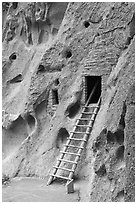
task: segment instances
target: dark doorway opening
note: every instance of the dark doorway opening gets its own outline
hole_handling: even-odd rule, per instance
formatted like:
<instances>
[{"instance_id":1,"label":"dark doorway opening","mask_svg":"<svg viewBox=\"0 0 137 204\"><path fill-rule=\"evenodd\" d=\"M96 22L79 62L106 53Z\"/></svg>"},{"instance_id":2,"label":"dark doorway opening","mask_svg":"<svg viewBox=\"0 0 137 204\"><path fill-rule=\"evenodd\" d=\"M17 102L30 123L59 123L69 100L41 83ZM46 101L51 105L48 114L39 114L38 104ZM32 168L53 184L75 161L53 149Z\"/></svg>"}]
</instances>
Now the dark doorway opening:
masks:
<instances>
[{"instance_id":1,"label":"dark doorway opening","mask_svg":"<svg viewBox=\"0 0 137 204\"><path fill-rule=\"evenodd\" d=\"M55 105L59 104L58 93L58 91L56 90L52 90L52 95L53 105Z\"/></svg>"},{"instance_id":2,"label":"dark doorway opening","mask_svg":"<svg viewBox=\"0 0 137 204\"><path fill-rule=\"evenodd\" d=\"M88 104L97 103L101 95L101 76L85 76L85 82L86 88L85 86L86 90L85 89L86 96L86 103L88 100Z\"/></svg>"},{"instance_id":3,"label":"dark doorway opening","mask_svg":"<svg viewBox=\"0 0 137 204\"><path fill-rule=\"evenodd\" d=\"M59 83L59 79L57 79L54 81L54 85L57 86Z\"/></svg>"}]
</instances>

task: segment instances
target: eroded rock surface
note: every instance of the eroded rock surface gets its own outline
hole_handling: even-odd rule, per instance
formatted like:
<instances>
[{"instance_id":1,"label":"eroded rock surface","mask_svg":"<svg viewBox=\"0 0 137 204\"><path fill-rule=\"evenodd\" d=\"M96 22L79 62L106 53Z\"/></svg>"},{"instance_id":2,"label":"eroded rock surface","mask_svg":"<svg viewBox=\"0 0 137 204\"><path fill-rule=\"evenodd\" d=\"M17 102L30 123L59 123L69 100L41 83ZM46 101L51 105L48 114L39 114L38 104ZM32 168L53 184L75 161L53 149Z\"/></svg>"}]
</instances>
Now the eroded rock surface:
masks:
<instances>
[{"instance_id":1,"label":"eroded rock surface","mask_svg":"<svg viewBox=\"0 0 137 204\"><path fill-rule=\"evenodd\" d=\"M85 84L86 76L101 76L101 93L102 103L86 148L82 156L76 172L77 178L84 178L88 183L85 195L80 194L80 201L94 201L98 202L109 201L134 201L135 197L135 126L134 115L135 111L134 88L135 75L134 70L134 65L135 17L135 7L134 3L128 2L73 2L69 3L61 2L3 2L2 6L3 12L2 27L3 37L2 35L3 45L2 59L3 65L2 69L3 119L3 174L9 177L22 176L34 176L44 178L49 174L53 164L76 121L85 102L86 85Z\"/></svg>"}]
</instances>

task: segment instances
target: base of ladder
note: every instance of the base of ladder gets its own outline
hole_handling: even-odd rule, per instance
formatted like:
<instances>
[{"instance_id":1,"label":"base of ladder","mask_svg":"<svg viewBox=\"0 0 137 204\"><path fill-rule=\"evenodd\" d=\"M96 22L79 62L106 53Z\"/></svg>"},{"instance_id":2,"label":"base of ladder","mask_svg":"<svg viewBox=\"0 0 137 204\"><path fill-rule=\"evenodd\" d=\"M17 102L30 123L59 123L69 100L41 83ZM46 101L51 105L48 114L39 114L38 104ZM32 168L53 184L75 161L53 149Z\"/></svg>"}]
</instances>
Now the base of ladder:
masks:
<instances>
[{"instance_id":1,"label":"base of ladder","mask_svg":"<svg viewBox=\"0 0 137 204\"><path fill-rule=\"evenodd\" d=\"M50 185L53 181L54 177L52 176L50 176L48 181L47 184L48 185Z\"/></svg>"},{"instance_id":2,"label":"base of ladder","mask_svg":"<svg viewBox=\"0 0 137 204\"><path fill-rule=\"evenodd\" d=\"M67 182L66 185L67 194L74 193L74 185L73 178L72 180Z\"/></svg>"}]
</instances>

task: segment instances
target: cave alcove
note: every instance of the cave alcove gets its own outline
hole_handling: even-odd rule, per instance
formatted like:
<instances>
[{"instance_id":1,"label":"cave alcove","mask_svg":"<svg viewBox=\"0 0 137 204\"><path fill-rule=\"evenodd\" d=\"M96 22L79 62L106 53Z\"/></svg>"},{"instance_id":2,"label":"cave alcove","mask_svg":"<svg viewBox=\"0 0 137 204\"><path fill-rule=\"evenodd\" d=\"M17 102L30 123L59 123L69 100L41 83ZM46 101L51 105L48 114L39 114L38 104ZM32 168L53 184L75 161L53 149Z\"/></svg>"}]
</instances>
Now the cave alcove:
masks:
<instances>
[{"instance_id":1,"label":"cave alcove","mask_svg":"<svg viewBox=\"0 0 137 204\"><path fill-rule=\"evenodd\" d=\"M26 119L28 124L29 130L29 134L30 134L34 131L35 127L35 119L32 115L28 115Z\"/></svg>"},{"instance_id":2,"label":"cave alcove","mask_svg":"<svg viewBox=\"0 0 137 204\"><path fill-rule=\"evenodd\" d=\"M17 83L20 83L23 79L22 74L20 74L18 75L12 79L7 82L11 84Z\"/></svg>"},{"instance_id":3,"label":"cave alcove","mask_svg":"<svg viewBox=\"0 0 137 204\"><path fill-rule=\"evenodd\" d=\"M64 143L66 143L64 142L68 139L66 138L69 137L69 134L66 128L60 128L57 135L56 142L56 146L58 149L62 149L61 148L63 144Z\"/></svg>"}]
</instances>

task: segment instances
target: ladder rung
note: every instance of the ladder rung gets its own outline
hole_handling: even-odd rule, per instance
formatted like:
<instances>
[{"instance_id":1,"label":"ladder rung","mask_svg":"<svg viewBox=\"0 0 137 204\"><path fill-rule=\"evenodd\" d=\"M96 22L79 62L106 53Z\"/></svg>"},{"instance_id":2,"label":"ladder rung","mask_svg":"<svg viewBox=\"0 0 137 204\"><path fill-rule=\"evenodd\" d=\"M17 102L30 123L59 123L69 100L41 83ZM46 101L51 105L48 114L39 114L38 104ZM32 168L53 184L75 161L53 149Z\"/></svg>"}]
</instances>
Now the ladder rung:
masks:
<instances>
[{"instance_id":1,"label":"ladder rung","mask_svg":"<svg viewBox=\"0 0 137 204\"><path fill-rule=\"evenodd\" d=\"M86 120L86 121L91 119L88 118L80 118L76 120Z\"/></svg>"},{"instance_id":2,"label":"ladder rung","mask_svg":"<svg viewBox=\"0 0 137 204\"><path fill-rule=\"evenodd\" d=\"M90 105L86 106L83 106L84 109L84 107L87 108L99 108L99 106L97 105Z\"/></svg>"},{"instance_id":3,"label":"ladder rung","mask_svg":"<svg viewBox=\"0 0 137 204\"><path fill-rule=\"evenodd\" d=\"M73 155L80 156L80 154L69 152L59 151L64 154L68 154Z\"/></svg>"},{"instance_id":4,"label":"ladder rung","mask_svg":"<svg viewBox=\"0 0 137 204\"><path fill-rule=\"evenodd\" d=\"M96 119L90 118L87 119L90 121L94 121ZM82 120L86 118L84 118L79 119Z\"/></svg>"},{"instance_id":5,"label":"ladder rung","mask_svg":"<svg viewBox=\"0 0 137 204\"><path fill-rule=\"evenodd\" d=\"M59 175L51 174L49 175L57 178L61 178L67 180L72 180L68 177L61 176Z\"/></svg>"},{"instance_id":6,"label":"ladder rung","mask_svg":"<svg viewBox=\"0 0 137 204\"><path fill-rule=\"evenodd\" d=\"M74 170L69 169L61 167L53 166L53 168L59 169L71 172L74 172Z\"/></svg>"},{"instance_id":7,"label":"ladder rung","mask_svg":"<svg viewBox=\"0 0 137 204\"><path fill-rule=\"evenodd\" d=\"M86 142L88 140L76 138L69 138L69 140L73 140L80 141L85 141Z\"/></svg>"},{"instance_id":8,"label":"ladder rung","mask_svg":"<svg viewBox=\"0 0 137 204\"><path fill-rule=\"evenodd\" d=\"M84 147L72 145L68 145L64 144L64 146L71 147L75 148L84 149Z\"/></svg>"},{"instance_id":9,"label":"ladder rung","mask_svg":"<svg viewBox=\"0 0 137 204\"><path fill-rule=\"evenodd\" d=\"M85 134L90 134L85 132L80 132L70 131L70 133L82 134L80 133Z\"/></svg>"},{"instance_id":10,"label":"ladder rung","mask_svg":"<svg viewBox=\"0 0 137 204\"><path fill-rule=\"evenodd\" d=\"M82 114L95 114L97 113L91 112L82 112Z\"/></svg>"},{"instance_id":11,"label":"ladder rung","mask_svg":"<svg viewBox=\"0 0 137 204\"><path fill-rule=\"evenodd\" d=\"M77 164L77 162L69 160L61 159L57 159L60 161L68 163Z\"/></svg>"},{"instance_id":12,"label":"ladder rung","mask_svg":"<svg viewBox=\"0 0 137 204\"><path fill-rule=\"evenodd\" d=\"M92 127L89 125L77 125L75 126L82 127Z\"/></svg>"}]
</instances>

